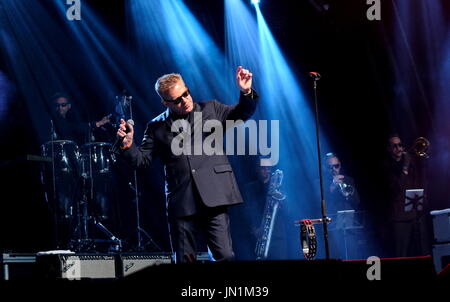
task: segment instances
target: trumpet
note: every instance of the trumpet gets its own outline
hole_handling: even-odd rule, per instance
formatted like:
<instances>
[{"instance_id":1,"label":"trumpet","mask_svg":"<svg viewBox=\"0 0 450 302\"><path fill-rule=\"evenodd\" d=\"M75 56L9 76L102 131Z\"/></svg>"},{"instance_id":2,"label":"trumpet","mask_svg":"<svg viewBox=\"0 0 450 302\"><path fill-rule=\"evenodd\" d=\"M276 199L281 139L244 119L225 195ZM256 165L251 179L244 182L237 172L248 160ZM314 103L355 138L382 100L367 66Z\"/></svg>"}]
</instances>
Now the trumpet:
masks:
<instances>
[{"instance_id":1,"label":"trumpet","mask_svg":"<svg viewBox=\"0 0 450 302\"><path fill-rule=\"evenodd\" d=\"M346 199L350 197L354 194L354 187L344 182L342 183L338 183L341 193Z\"/></svg>"},{"instance_id":2,"label":"trumpet","mask_svg":"<svg viewBox=\"0 0 450 302\"><path fill-rule=\"evenodd\" d=\"M411 148L411 152L418 156L418 157L425 158L429 158L429 155L427 154L430 144L430 142L424 137L418 137L414 142Z\"/></svg>"}]
</instances>

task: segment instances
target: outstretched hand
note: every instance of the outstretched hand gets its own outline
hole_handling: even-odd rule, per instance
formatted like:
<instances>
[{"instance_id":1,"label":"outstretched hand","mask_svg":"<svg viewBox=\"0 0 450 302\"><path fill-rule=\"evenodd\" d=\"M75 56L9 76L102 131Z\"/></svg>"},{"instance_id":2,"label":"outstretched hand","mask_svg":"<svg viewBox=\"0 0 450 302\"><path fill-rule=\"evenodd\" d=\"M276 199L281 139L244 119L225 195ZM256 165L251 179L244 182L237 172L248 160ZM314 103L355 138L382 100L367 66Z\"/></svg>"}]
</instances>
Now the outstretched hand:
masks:
<instances>
[{"instance_id":1,"label":"outstretched hand","mask_svg":"<svg viewBox=\"0 0 450 302\"><path fill-rule=\"evenodd\" d=\"M252 74L249 70L245 69L241 66L238 66L236 74L236 78L237 84L241 92L245 94L249 93L251 91L252 81Z\"/></svg>"}]
</instances>

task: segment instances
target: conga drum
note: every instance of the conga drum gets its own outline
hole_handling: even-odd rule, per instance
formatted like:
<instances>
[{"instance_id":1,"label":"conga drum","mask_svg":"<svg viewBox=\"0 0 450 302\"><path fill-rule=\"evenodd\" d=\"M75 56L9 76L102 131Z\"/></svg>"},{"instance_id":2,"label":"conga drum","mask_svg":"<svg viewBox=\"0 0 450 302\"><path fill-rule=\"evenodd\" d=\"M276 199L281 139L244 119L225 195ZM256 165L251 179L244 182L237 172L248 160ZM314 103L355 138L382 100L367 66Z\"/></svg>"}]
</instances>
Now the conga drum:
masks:
<instances>
[{"instance_id":1,"label":"conga drum","mask_svg":"<svg viewBox=\"0 0 450 302\"><path fill-rule=\"evenodd\" d=\"M80 148L80 160L81 176L88 181L87 182L93 194L89 208L89 214L98 218L101 220L106 220L110 215L110 199L112 170L113 160L111 154L111 144L103 142L95 142L93 143L87 143Z\"/></svg>"},{"instance_id":2,"label":"conga drum","mask_svg":"<svg viewBox=\"0 0 450 302\"><path fill-rule=\"evenodd\" d=\"M50 162L43 164L42 179L49 204L50 209L54 217L54 224L56 236L56 244L58 248L67 248L75 230L76 225L77 205L78 198L76 189L79 182L79 153L77 144L69 140L55 140L44 143L41 147L41 155L52 159Z\"/></svg>"}]
</instances>

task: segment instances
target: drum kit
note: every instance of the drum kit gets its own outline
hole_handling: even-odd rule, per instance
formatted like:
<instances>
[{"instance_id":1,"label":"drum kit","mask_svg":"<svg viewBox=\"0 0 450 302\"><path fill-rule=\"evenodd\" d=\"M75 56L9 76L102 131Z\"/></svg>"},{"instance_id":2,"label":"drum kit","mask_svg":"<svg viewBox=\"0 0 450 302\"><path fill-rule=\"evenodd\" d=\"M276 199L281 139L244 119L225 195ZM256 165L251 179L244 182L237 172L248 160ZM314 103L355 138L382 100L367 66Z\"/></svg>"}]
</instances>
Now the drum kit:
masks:
<instances>
[{"instance_id":1,"label":"drum kit","mask_svg":"<svg viewBox=\"0 0 450 302\"><path fill-rule=\"evenodd\" d=\"M113 167L116 160L114 154L117 142L113 145L106 142L88 142L80 146L72 140L57 140L54 124L51 120L51 140L41 145L41 156L34 156L35 160L42 161L41 181L44 185L46 197L53 215L55 240L57 249L68 249L78 252L95 252L106 245L108 252L121 252L123 248L122 241L103 225L111 213L111 207ZM155 251L163 251L140 225L139 202L139 193L136 170L134 170L133 181L128 184L134 193L134 201L136 213L136 224L137 246L133 249L137 251L146 251L150 247ZM110 123L117 130L120 118L133 120L133 113L131 104L132 96L127 95L127 91L123 90L121 95L115 97L115 113L109 116L115 116L115 122ZM109 239L95 239L91 237L101 233ZM91 132L88 138L92 138Z\"/></svg>"},{"instance_id":2,"label":"drum kit","mask_svg":"<svg viewBox=\"0 0 450 302\"><path fill-rule=\"evenodd\" d=\"M42 181L46 186L46 192L47 198L50 202L50 206L54 216L55 234L56 247L78 251L88 251L96 248L97 243L107 243L111 251L120 251L122 242L116 237L102 224L109 216L108 188L110 189L114 156L111 152L111 144L103 142L95 142L87 143L79 147L74 141L66 140L51 140L41 146L41 156L51 158L51 161L43 165ZM106 235L109 239L95 239L89 238L94 227Z\"/></svg>"},{"instance_id":3,"label":"drum kit","mask_svg":"<svg viewBox=\"0 0 450 302\"><path fill-rule=\"evenodd\" d=\"M89 142L79 146L73 140L57 140L53 121L51 121L51 140L41 146L41 156L36 156L42 163L41 181L44 185L46 197L53 215L54 225L54 235L56 247L81 252L98 251L99 243L108 247L108 252L117 252L122 251L122 241L102 224L106 221L111 212L111 204L110 200L113 174L113 166L115 162L114 146L106 142ZM163 251L140 225L139 202L139 194L136 169L134 170L133 181L128 184L135 194L134 200L136 215L136 228L137 242L136 251L146 251L148 244L156 251ZM112 126L117 129L120 118L133 120L131 101L133 96L127 95L127 91L123 90L121 95L115 97L115 109L116 123L112 122ZM96 230L107 236L108 239L93 239Z\"/></svg>"}]
</instances>

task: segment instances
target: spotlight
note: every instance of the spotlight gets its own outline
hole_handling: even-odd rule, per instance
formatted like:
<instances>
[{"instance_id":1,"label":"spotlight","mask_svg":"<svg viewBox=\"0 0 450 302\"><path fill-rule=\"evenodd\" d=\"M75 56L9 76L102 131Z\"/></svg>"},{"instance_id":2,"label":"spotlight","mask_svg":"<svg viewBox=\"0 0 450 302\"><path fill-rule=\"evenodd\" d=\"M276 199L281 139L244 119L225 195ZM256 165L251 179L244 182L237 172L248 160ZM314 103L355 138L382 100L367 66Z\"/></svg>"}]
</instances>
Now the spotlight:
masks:
<instances>
[{"instance_id":1,"label":"spotlight","mask_svg":"<svg viewBox=\"0 0 450 302\"><path fill-rule=\"evenodd\" d=\"M251 0L251 3L256 6L257 5L260 3L260 0Z\"/></svg>"}]
</instances>

